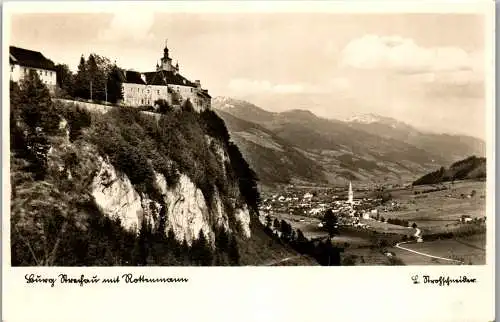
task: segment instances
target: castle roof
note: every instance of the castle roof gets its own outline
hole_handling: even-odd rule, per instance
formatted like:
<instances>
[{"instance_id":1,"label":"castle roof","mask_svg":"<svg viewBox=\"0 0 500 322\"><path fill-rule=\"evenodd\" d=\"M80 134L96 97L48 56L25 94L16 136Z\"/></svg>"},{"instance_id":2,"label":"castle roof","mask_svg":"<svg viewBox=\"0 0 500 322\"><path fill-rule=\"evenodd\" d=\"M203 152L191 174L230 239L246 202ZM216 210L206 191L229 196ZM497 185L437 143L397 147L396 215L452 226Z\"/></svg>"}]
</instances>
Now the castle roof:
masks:
<instances>
[{"instance_id":1,"label":"castle roof","mask_svg":"<svg viewBox=\"0 0 500 322\"><path fill-rule=\"evenodd\" d=\"M140 72L132 71L128 70L124 72L124 82L126 83L141 84L146 85L146 84L142 78Z\"/></svg>"},{"instance_id":2,"label":"castle roof","mask_svg":"<svg viewBox=\"0 0 500 322\"><path fill-rule=\"evenodd\" d=\"M129 83L148 85L159 85L163 86L170 85L176 85L192 87L198 86L184 77L178 73L170 71L159 70L161 71L148 72L142 73L134 71L125 71L125 78L124 82ZM145 81L141 76L144 75Z\"/></svg>"},{"instance_id":3,"label":"castle roof","mask_svg":"<svg viewBox=\"0 0 500 322\"><path fill-rule=\"evenodd\" d=\"M56 70L53 62L45 57L42 53L39 52L13 46L10 46L9 50L10 54L9 60L10 64L17 64L23 66L51 70Z\"/></svg>"},{"instance_id":4,"label":"castle roof","mask_svg":"<svg viewBox=\"0 0 500 322\"><path fill-rule=\"evenodd\" d=\"M159 70L154 72L148 72L144 73L146 77L147 81L149 85L177 85L184 86L194 87L198 86L181 75L181 74L170 71Z\"/></svg>"}]
</instances>

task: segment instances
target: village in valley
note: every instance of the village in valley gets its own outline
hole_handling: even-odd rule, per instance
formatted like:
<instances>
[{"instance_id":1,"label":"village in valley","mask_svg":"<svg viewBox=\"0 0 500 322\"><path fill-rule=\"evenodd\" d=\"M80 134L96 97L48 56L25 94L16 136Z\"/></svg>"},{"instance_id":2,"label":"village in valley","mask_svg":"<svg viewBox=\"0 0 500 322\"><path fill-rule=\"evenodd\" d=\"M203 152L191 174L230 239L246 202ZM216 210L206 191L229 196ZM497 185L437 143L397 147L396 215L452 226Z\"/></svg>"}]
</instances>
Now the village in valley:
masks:
<instances>
[{"instance_id":1,"label":"village in valley","mask_svg":"<svg viewBox=\"0 0 500 322\"><path fill-rule=\"evenodd\" d=\"M408 263L417 264L478 264L484 261L484 246L474 246L483 244L485 236L479 232L484 230L486 219L484 212L485 191L483 182L463 181L429 186L405 186L391 185L387 188L375 185L360 184L358 189L351 181L346 187L312 187L290 185L281 189L279 193L267 193L261 202L259 219L263 225L267 225L278 236L282 236L281 227L283 221L310 240L317 241L328 239L329 234L325 217L325 212L330 211L336 216L335 231L331 239L332 243L342 249L345 262L352 265L370 265L387 261L393 262L397 258L404 258ZM457 252L450 251L451 244L444 247L438 246L439 251L431 250L437 256L426 254L413 256L419 249L418 244L425 245L443 243L441 238L453 236L453 232L457 232ZM470 238L469 231L472 236L472 244L464 245L462 239ZM450 239L444 243L453 243Z\"/></svg>"}]
</instances>

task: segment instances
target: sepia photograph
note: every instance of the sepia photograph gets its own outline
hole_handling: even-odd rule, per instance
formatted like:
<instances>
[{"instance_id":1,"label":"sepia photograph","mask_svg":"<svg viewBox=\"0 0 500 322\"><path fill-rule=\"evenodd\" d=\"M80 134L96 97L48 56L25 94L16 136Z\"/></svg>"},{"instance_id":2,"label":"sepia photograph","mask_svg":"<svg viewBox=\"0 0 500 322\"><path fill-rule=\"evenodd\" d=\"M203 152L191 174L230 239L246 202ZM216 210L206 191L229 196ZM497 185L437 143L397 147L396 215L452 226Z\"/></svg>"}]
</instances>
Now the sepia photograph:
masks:
<instances>
[{"instance_id":1,"label":"sepia photograph","mask_svg":"<svg viewBox=\"0 0 500 322\"><path fill-rule=\"evenodd\" d=\"M13 13L10 17L8 44L4 44L4 54L9 60L9 120L10 264L14 266L392 266L415 265L485 265L487 230L487 184L487 141L493 139L487 129L487 27L485 15L472 13L317 13L287 12L258 13L190 13L141 10L127 14L103 12Z\"/></svg>"},{"instance_id":2,"label":"sepia photograph","mask_svg":"<svg viewBox=\"0 0 500 322\"><path fill-rule=\"evenodd\" d=\"M184 1L7 2L2 8L3 131L3 139L2 319L9 322L168 321L396 321L477 322L494 321L495 215L495 124L494 2L480 0L427 2L379 1Z\"/></svg>"}]
</instances>

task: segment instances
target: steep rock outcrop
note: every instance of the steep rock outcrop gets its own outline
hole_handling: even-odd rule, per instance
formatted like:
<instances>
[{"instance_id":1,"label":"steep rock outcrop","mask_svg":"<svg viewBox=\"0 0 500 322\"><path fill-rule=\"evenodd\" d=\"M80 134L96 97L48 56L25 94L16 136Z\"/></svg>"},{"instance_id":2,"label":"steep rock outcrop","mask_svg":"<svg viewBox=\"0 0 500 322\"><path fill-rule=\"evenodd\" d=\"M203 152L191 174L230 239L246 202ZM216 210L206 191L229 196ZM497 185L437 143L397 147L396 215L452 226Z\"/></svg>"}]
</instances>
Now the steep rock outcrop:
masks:
<instances>
[{"instance_id":1,"label":"steep rock outcrop","mask_svg":"<svg viewBox=\"0 0 500 322\"><path fill-rule=\"evenodd\" d=\"M161 174L155 173L156 183L162 195L162 200L152 200L147 195L138 193L126 175L118 174L113 166L107 161L99 157L101 165L99 170L92 183L91 193L103 213L108 216L120 218L123 226L127 229L137 231L143 218L156 224L162 207L164 207L166 220L166 230L172 230L177 240L181 241L185 239L190 244L197 238L201 229L210 242L214 241L214 233L212 224L230 230L229 215L225 210L219 192L215 190L212 205L208 205L202 192L191 180L187 175L180 174L178 182L172 187L168 186L165 177ZM248 209L245 205L242 209L236 209L234 216L246 238L251 236L250 227L250 217Z\"/></svg>"},{"instance_id":2,"label":"steep rock outcrop","mask_svg":"<svg viewBox=\"0 0 500 322\"><path fill-rule=\"evenodd\" d=\"M113 166L101 157L100 158L101 166L92 183L91 189L91 193L97 204L101 209L104 214L110 217L116 217L120 218L122 224L126 229L137 230L139 226L139 220L144 214L140 195L134 188L129 179L124 175L119 176Z\"/></svg>"}]
</instances>

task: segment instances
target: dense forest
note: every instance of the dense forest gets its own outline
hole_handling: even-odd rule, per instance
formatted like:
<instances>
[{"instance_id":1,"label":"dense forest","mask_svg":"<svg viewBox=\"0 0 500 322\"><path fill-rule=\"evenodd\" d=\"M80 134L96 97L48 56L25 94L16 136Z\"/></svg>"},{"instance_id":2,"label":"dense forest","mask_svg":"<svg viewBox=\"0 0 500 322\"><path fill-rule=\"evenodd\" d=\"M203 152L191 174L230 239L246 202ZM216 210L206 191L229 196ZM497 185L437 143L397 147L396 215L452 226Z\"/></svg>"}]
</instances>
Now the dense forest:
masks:
<instances>
[{"instance_id":1,"label":"dense forest","mask_svg":"<svg viewBox=\"0 0 500 322\"><path fill-rule=\"evenodd\" d=\"M413 182L413 185L437 184L439 183L458 180L475 179L484 180L486 177L486 158L480 157L472 156L465 159L455 162L447 169L441 167L440 169L425 175Z\"/></svg>"}]
</instances>

